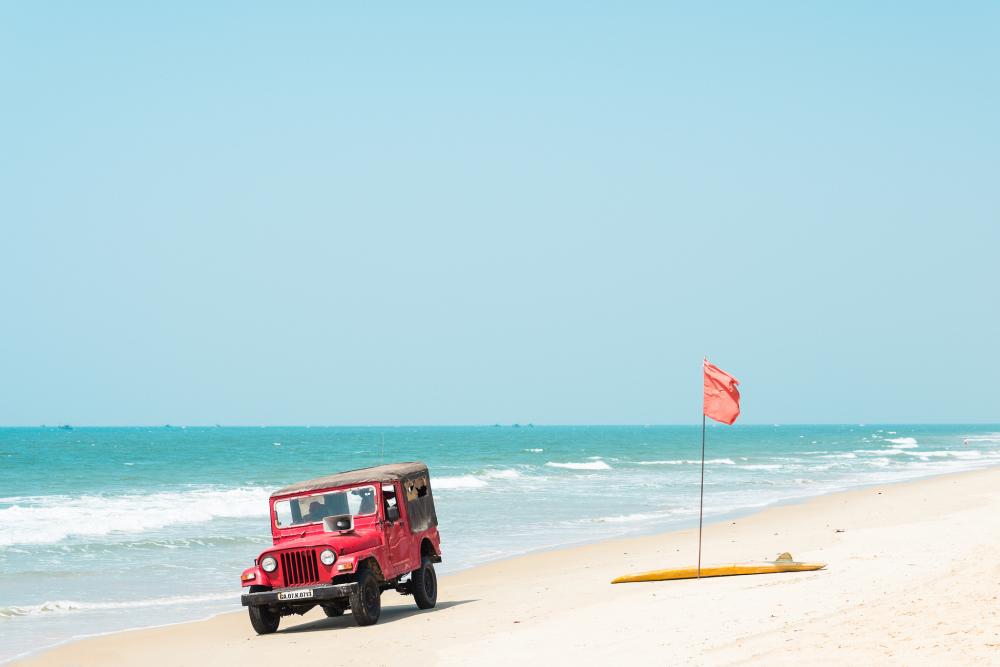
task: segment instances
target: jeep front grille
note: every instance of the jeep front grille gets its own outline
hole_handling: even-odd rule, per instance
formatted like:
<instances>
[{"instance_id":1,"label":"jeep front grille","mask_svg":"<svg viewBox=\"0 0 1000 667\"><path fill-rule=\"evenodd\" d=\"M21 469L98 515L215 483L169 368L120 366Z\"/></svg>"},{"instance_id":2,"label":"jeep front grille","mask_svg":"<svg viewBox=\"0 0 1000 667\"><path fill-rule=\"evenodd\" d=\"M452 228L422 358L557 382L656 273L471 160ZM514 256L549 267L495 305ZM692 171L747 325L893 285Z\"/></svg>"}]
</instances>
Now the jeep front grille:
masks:
<instances>
[{"instance_id":1,"label":"jeep front grille","mask_svg":"<svg viewBox=\"0 0 1000 667\"><path fill-rule=\"evenodd\" d=\"M319 575L315 550L284 551L280 553L280 564L283 582L287 586L294 586L319 582Z\"/></svg>"}]
</instances>

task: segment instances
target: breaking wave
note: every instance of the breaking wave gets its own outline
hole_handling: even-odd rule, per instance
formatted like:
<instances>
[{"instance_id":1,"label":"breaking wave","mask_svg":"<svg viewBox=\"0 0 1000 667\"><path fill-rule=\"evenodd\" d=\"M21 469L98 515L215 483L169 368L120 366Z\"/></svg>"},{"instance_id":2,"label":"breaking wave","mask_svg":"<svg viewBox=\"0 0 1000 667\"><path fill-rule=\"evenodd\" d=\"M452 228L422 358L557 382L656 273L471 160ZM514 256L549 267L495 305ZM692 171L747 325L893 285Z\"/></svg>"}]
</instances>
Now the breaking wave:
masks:
<instances>
[{"instance_id":1,"label":"breaking wave","mask_svg":"<svg viewBox=\"0 0 1000 667\"><path fill-rule=\"evenodd\" d=\"M451 490L481 488L487 486L488 482L473 475L463 475L459 476L445 476L432 479L432 487L437 490Z\"/></svg>"},{"instance_id":2,"label":"breaking wave","mask_svg":"<svg viewBox=\"0 0 1000 667\"><path fill-rule=\"evenodd\" d=\"M224 490L204 489L181 492L166 492L143 494L65 496L61 495L0 498L0 504L9 505L0 509L0 524L5 528L0 533L0 546L23 544L53 544L71 537L94 537L117 533L139 533L180 524L204 523L216 518L267 517L269 490L257 486Z\"/></svg>"},{"instance_id":3,"label":"breaking wave","mask_svg":"<svg viewBox=\"0 0 1000 667\"><path fill-rule=\"evenodd\" d=\"M635 463L638 465L673 465L696 464L700 464L701 460L654 460L650 461L639 461ZM704 462L708 464L737 465L731 458L716 458L714 459L708 459Z\"/></svg>"},{"instance_id":4,"label":"breaking wave","mask_svg":"<svg viewBox=\"0 0 1000 667\"><path fill-rule=\"evenodd\" d=\"M900 438L889 438L885 440L885 441L901 447L915 447L919 445L916 439L911 437L902 437Z\"/></svg>"},{"instance_id":5,"label":"breaking wave","mask_svg":"<svg viewBox=\"0 0 1000 667\"><path fill-rule=\"evenodd\" d=\"M65 600L47 601L39 604L29 605L0 607L0 618L10 618L24 616L36 616L57 613L63 613L85 611L103 611L125 609L133 609L210 602L229 601L234 602L238 601L238 594L225 593L221 594L194 596L181 596L112 602L84 602Z\"/></svg>"},{"instance_id":6,"label":"breaking wave","mask_svg":"<svg viewBox=\"0 0 1000 667\"><path fill-rule=\"evenodd\" d=\"M498 470L490 470L483 473L483 476L488 479L510 480L522 478L522 474L518 470L512 469L502 469Z\"/></svg>"},{"instance_id":7,"label":"breaking wave","mask_svg":"<svg viewBox=\"0 0 1000 667\"><path fill-rule=\"evenodd\" d=\"M903 453L917 457L925 461L934 458L951 457L966 460L972 460L982 458L982 453L977 450L943 450L939 451L907 451Z\"/></svg>"},{"instance_id":8,"label":"breaking wave","mask_svg":"<svg viewBox=\"0 0 1000 667\"><path fill-rule=\"evenodd\" d=\"M609 470L612 468L608 464L601 460L591 460L593 461L581 462L569 462L565 463L547 462L545 465L550 467L577 470Z\"/></svg>"},{"instance_id":9,"label":"breaking wave","mask_svg":"<svg viewBox=\"0 0 1000 667\"><path fill-rule=\"evenodd\" d=\"M492 469L475 474L435 477L432 481L433 488L440 490L454 490L482 488L488 486L492 480L514 480L522 478L522 473L515 469Z\"/></svg>"},{"instance_id":10,"label":"breaking wave","mask_svg":"<svg viewBox=\"0 0 1000 667\"><path fill-rule=\"evenodd\" d=\"M647 521L664 519L679 514L687 514L694 510L686 511L678 510L676 511L669 511L649 513L640 513L590 518L583 521L586 523L611 523L615 524L640 522Z\"/></svg>"}]
</instances>

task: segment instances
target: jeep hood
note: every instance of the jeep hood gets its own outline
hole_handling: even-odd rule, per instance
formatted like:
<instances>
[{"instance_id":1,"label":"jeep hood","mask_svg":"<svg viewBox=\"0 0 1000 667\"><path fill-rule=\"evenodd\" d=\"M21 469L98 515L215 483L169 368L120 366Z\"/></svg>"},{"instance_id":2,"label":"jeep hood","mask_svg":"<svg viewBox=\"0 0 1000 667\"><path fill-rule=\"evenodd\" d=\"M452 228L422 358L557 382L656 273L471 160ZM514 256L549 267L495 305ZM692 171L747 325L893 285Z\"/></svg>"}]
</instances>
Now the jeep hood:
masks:
<instances>
[{"instance_id":1,"label":"jeep hood","mask_svg":"<svg viewBox=\"0 0 1000 667\"><path fill-rule=\"evenodd\" d=\"M362 528L346 533L325 532L310 534L300 538L285 539L267 549L262 553L271 553L291 549L332 547L338 556L352 553L382 544L381 534L378 530L370 528Z\"/></svg>"}]
</instances>

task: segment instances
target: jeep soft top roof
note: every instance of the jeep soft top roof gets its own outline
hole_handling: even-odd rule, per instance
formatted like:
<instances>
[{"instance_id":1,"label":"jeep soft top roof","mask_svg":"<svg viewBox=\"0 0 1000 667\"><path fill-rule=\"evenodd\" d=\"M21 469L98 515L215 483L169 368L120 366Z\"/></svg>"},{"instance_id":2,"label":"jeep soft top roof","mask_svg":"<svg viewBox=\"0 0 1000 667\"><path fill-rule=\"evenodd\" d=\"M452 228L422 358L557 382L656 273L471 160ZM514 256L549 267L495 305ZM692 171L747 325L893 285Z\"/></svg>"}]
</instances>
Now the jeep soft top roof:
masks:
<instances>
[{"instance_id":1,"label":"jeep soft top roof","mask_svg":"<svg viewBox=\"0 0 1000 667\"><path fill-rule=\"evenodd\" d=\"M407 462L390 464L347 471L292 484L273 492L270 497L282 496L289 494L368 482L383 482L412 477L421 474L427 475L427 465L421 462Z\"/></svg>"}]
</instances>

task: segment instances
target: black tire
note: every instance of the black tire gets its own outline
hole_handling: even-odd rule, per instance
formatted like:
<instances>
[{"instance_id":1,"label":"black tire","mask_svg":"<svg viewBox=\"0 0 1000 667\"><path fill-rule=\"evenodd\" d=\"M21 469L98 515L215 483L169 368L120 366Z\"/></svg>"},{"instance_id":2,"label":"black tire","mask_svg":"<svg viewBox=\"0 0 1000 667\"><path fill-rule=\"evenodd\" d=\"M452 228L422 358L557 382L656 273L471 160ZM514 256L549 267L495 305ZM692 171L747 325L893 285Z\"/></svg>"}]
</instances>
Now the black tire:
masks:
<instances>
[{"instance_id":1,"label":"black tire","mask_svg":"<svg viewBox=\"0 0 1000 667\"><path fill-rule=\"evenodd\" d=\"M411 586L413 595L418 608L423 609L433 608L436 604L437 594L437 583L436 574L432 563L429 558L422 558L421 567L411 573Z\"/></svg>"},{"instance_id":2,"label":"black tire","mask_svg":"<svg viewBox=\"0 0 1000 667\"><path fill-rule=\"evenodd\" d=\"M280 623L280 614L272 611L265 607L255 606L249 606L248 610L252 627L259 635L274 633L278 628ZM271 590L269 586L254 585L250 587L250 593L263 592Z\"/></svg>"},{"instance_id":3,"label":"black tire","mask_svg":"<svg viewBox=\"0 0 1000 667\"><path fill-rule=\"evenodd\" d=\"M323 605L323 610L327 617L338 617L344 615L345 609L342 605L338 604L332 604L330 605Z\"/></svg>"},{"instance_id":4,"label":"black tire","mask_svg":"<svg viewBox=\"0 0 1000 667\"><path fill-rule=\"evenodd\" d=\"M280 622L280 615L263 606L250 606L248 608L251 625L259 635L269 634L274 632L278 629Z\"/></svg>"},{"instance_id":5,"label":"black tire","mask_svg":"<svg viewBox=\"0 0 1000 667\"><path fill-rule=\"evenodd\" d=\"M350 596L350 605L355 622L360 626L374 625L379 619L381 608L380 596L381 592L378 580L374 573L369 568L365 567L358 572L357 579L358 586L355 593Z\"/></svg>"}]
</instances>

